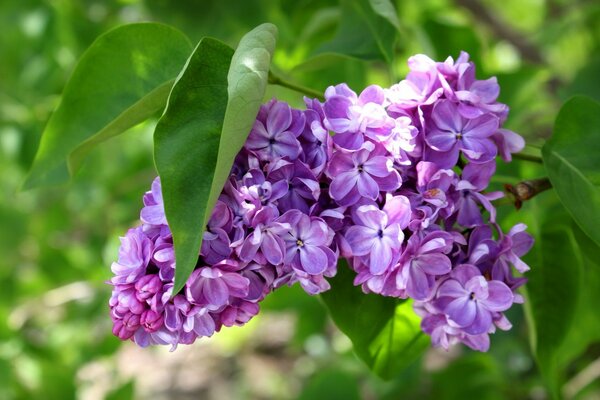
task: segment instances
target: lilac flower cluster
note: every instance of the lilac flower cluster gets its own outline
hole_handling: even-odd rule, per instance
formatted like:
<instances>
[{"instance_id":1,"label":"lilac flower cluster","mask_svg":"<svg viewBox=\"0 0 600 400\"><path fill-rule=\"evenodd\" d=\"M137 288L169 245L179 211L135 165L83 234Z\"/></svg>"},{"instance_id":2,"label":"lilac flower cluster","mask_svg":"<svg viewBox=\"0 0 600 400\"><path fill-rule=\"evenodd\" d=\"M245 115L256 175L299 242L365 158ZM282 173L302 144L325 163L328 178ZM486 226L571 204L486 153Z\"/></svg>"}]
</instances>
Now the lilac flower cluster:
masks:
<instances>
[{"instance_id":1,"label":"lilac flower cluster","mask_svg":"<svg viewBox=\"0 0 600 400\"><path fill-rule=\"evenodd\" d=\"M334 151L325 172L330 181L330 195L335 204L344 208L344 222L336 237L342 255L356 272L355 285L361 285L364 292L415 300L415 309L422 317L422 329L432 337L433 346L446 347L459 341L476 350L485 351L489 348L489 336L496 328L509 329L511 324L502 313L523 299L515 291L525 280L514 276L513 266L521 273L529 269L519 258L527 252L534 242L521 223L505 235L496 223L496 213L491 201L502 196L502 192L485 192L495 171L497 155L510 162L512 152L520 151L524 145L523 139L516 133L500 128L508 113L508 106L497 102L499 87L495 78L476 81L474 65L463 52L455 62L451 57L440 64L420 54L409 59L410 72L404 80L387 89L372 85L358 95L343 84L327 89L323 106L324 126L333 133Z\"/></svg>"},{"instance_id":2,"label":"lilac flower cluster","mask_svg":"<svg viewBox=\"0 0 600 400\"><path fill-rule=\"evenodd\" d=\"M269 292L282 285L298 282L309 294L317 294L330 288L326 278L334 275L337 267L337 256L333 242L334 234L325 219L338 217L333 210L324 209L320 203L321 195L320 181L332 148L331 139L321 123L322 117L314 110L296 111L283 102L272 101L261 108L245 146L236 158L231 174L213 211L205 231L197 265L181 292L173 295L175 260L172 235L165 216L159 177L153 182L151 191L145 194L140 227L129 230L121 242L118 261L112 264L113 293L110 303L114 334L123 340L131 339L141 346L152 344L191 344L197 337L210 336L223 326L242 325L259 312L258 304Z\"/></svg>"},{"instance_id":3,"label":"lilac flower cluster","mask_svg":"<svg viewBox=\"0 0 600 400\"><path fill-rule=\"evenodd\" d=\"M422 317L422 329L432 337L433 345L447 348L458 341L483 352L489 348L489 333L511 327L503 312L523 299L515 290L526 280L513 274L529 270L521 258L534 243L521 223L504 234L496 222L492 201L502 196L502 192L485 192L496 167L496 155L510 162L511 153L520 151L525 144L520 136L501 127L507 116L509 107L496 101L500 89L495 79L476 80L475 67L463 52L455 62L451 57L440 64L420 54L409 59L410 72L406 79L385 90L373 84L357 95L345 83L326 89L324 102L305 98L306 109L298 110L274 100L262 106L246 143L236 159L229 178L206 227L196 268L180 293L172 294L175 263L172 237L164 213L158 177L144 198L140 227L130 230L122 240L118 261L113 264L111 311L115 335L122 339L133 339L138 345L192 343L197 337L210 336L223 326L242 325L259 312L258 302L277 287L299 283L308 294L319 294L330 287L326 278L336 274L338 256L347 258L364 292L415 300L414 308Z\"/></svg>"}]
</instances>

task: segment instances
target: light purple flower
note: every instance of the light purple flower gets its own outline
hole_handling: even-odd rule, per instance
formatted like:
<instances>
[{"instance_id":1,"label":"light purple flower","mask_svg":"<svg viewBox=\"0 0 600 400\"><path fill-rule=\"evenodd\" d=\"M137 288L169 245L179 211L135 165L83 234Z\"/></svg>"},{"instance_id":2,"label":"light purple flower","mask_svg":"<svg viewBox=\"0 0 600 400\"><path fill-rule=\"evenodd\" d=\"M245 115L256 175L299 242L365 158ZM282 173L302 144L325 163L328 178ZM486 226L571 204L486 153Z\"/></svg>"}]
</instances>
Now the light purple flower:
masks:
<instances>
[{"instance_id":1,"label":"light purple flower","mask_svg":"<svg viewBox=\"0 0 600 400\"><path fill-rule=\"evenodd\" d=\"M467 164L463 170L460 181L456 185L456 196L454 196L454 203L457 214L457 220L460 225L467 227L473 227L484 224L480 204L490 213L490 221L495 223L496 211L491 201L503 197L503 192L479 193L488 186L491 177L495 171L496 167L495 159L487 162L479 164L473 163Z\"/></svg>"},{"instance_id":2,"label":"light purple flower","mask_svg":"<svg viewBox=\"0 0 600 400\"><path fill-rule=\"evenodd\" d=\"M305 116L297 110L292 110L287 103L275 101L263 106L263 110L266 114L265 120L257 119L248 137L245 147L258 155L261 160L271 160L278 157L287 157L291 160L296 159L300 153L301 147L296 137L304 130Z\"/></svg>"},{"instance_id":3,"label":"light purple flower","mask_svg":"<svg viewBox=\"0 0 600 400\"><path fill-rule=\"evenodd\" d=\"M456 326L460 327L464 332L470 335L477 335L485 333L492 329L493 313L501 312L507 310L513 303L513 292L502 282L493 280L488 282L476 267L466 264L455 267L451 274L451 278L443 282L438 289L436 304Z\"/></svg>"},{"instance_id":4,"label":"light purple flower","mask_svg":"<svg viewBox=\"0 0 600 400\"><path fill-rule=\"evenodd\" d=\"M151 190L145 194L143 199L144 205L140 213L140 218L143 223L151 225L167 225L167 222L164 210L160 178L156 176L151 186Z\"/></svg>"},{"instance_id":5,"label":"light purple flower","mask_svg":"<svg viewBox=\"0 0 600 400\"><path fill-rule=\"evenodd\" d=\"M134 282L146 273L146 269L152 255L153 247L152 241L144 234L141 227L128 230L127 235L121 238L121 245L119 249L119 257L117 262L113 262L111 269L115 276L110 280L114 284L121 284Z\"/></svg>"},{"instance_id":6,"label":"light purple flower","mask_svg":"<svg viewBox=\"0 0 600 400\"><path fill-rule=\"evenodd\" d=\"M231 297L235 297L244 298L248 293L250 283L248 279L243 277L235 270L239 268L232 261L226 261L211 267L202 267L195 270L191 275L186 285L186 296L189 302L202 307L205 307L210 310L218 310L229 303Z\"/></svg>"},{"instance_id":7,"label":"light purple flower","mask_svg":"<svg viewBox=\"0 0 600 400\"><path fill-rule=\"evenodd\" d=\"M373 200L377 199L380 191L393 191L400 187L401 183L400 175L394 168L392 159L375 150L375 145L367 141L360 150L353 152L339 151L334 154L327 170L327 174L332 180L329 192L332 198L342 206L349 206L357 203L361 197Z\"/></svg>"},{"instance_id":8,"label":"light purple flower","mask_svg":"<svg viewBox=\"0 0 600 400\"><path fill-rule=\"evenodd\" d=\"M248 235L239 249L239 256L242 261L247 262L254 261L263 265L267 263L277 266L283 262L285 253L285 244L282 238L289 232L290 228L288 224L272 221L268 214L270 209L264 211L266 212L259 213L253 221L254 231Z\"/></svg>"},{"instance_id":9,"label":"light purple flower","mask_svg":"<svg viewBox=\"0 0 600 400\"><path fill-rule=\"evenodd\" d=\"M499 126L499 119L492 114L485 114L473 119L466 119L459 114L456 104L446 100L442 100L433 107L432 118L433 123L425 137L426 142L431 150L427 156L427 160L436 162L440 167L449 168L456 164L461 150L470 161L480 163L489 161L497 155L497 149L491 137L497 130Z\"/></svg>"},{"instance_id":10,"label":"light purple flower","mask_svg":"<svg viewBox=\"0 0 600 400\"><path fill-rule=\"evenodd\" d=\"M321 218L315 217L310 217L296 210L290 210L280 217L276 222L287 224L291 227L288 234L283 237L286 245L286 255L284 260L285 264L289 265L296 270L303 271L311 275L318 275L323 273L329 268L333 267L338 260L334 253L329 247L333 238L333 232Z\"/></svg>"},{"instance_id":11,"label":"light purple flower","mask_svg":"<svg viewBox=\"0 0 600 400\"><path fill-rule=\"evenodd\" d=\"M426 235L422 238L415 234L409 238L406 248L402 254L399 262L401 266L397 278L397 285L399 289L405 289L407 294L416 300L424 300L432 296L437 277L449 273L452 267L451 261L446 254L450 252L454 242L451 234L443 231L435 231Z\"/></svg>"},{"instance_id":12,"label":"light purple flower","mask_svg":"<svg viewBox=\"0 0 600 400\"><path fill-rule=\"evenodd\" d=\"M269 164L267 176L270 182L274 182L273 187L282 186L286 189L284 194L279 197L277 201L277 206L281 213L291 209L297 209L306 214L309 212L310 206L319 199L320 189L319 182L309 167L299 160L292 162L281 159Z\"/></svg>"},{"instance_id":13,"label":"light purple flower","mask_svg":"<svg viewBox=\"0 0 600 400\"><path fill-rule=\"evenodd\" d=\"M346 149L354 150L360 148L364 142L364 135L373 139L380 139L388 137L395 126L395 121L387 113L383 105L385 101L385 94L379 86L373 85L369 86L358 96L344 84L327 88L325 95L326 101L323 107L325 117L324 126L336 133L333 139L336 144Z\"/></svg>"},{"instance_id":14,"label":"light purple flower","mask_svg":"<svg viewBox=\"0 0 600 400\"><path fill-rule=\"evenodd\" d=\"M390 216L385 210L381 210L374 206L368 205L362 206L357 209L354 220L355 224L346 231L345 237L352 251L353 256L362 256L366 261L371 275L380 275L393 266L397 260L404 238L403 228L407 226L410 219L410 205L408 199L403 196L399 196L385 205L393 211Z\"/></svg>"}]
</instances>

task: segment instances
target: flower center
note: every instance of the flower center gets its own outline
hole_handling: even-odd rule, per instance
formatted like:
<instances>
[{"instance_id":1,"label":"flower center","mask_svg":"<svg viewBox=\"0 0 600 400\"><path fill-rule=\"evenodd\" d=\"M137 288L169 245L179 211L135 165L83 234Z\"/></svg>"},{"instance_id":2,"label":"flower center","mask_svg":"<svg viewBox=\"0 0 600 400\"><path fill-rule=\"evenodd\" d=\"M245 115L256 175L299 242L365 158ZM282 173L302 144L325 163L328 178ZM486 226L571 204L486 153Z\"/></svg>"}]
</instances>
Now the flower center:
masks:
<instances>
[{"instance_id":1,"label":"flower center","mask_svg":"<svg viewBox=\"0 0 600 400\"><path fill-rule=\"evenodd\" d=\"M437 188L433 188L428 190L424 193L425 197L432 198L437 196L440 194L441 190Z\"/></svg>"},{"instance_id":2,"label":"flower center","mask_svg":"<svg viewBox=\"0 0 600 400\"><path fill-rule=\"evenodd\" d=\"M383 230L381 229L379 229L377 233L377 234L379 238L383 238Z\"/></svg>"},{"instance_id":3,"label":"flower center","mask_svg":"<svg viewBox=\"0 0 600 400\"><path fill-rule=\"evenodd\" d=\"M458 132L457 134L456 132L456 138L457 140L461 140L463 136L462 132Z\"/></svg>"},{"instance_id":4,"label":"flower center","mask_svg":"<svg viewBox=\"0 0 600 400\"><path fill-rule=\"evenodd\" d=\"M474 300L475 298L475 293L473 292L471 292L469 298L471 299L469 300Z\"/></svg>"},{"instance_id":5,"label":"flower center","mask_svg":"<svg viewBox=\"0 0 600 400\"><path fill-rule=\"evenodd\" d=\"M364 166L361 164L357 166L357 169L359 173L362 173L364 169Z\"/></svg>"},{"instance_id":6,"label":"flower center","mask_svg":"<svg viewBox=\"0 0 600 400\"><path fill-rule=\"evenodd\" d=\"M296 243L298 247L302 247L304 246L304 242L300 239L297 239Z\"/></svg>"}]
</instances>

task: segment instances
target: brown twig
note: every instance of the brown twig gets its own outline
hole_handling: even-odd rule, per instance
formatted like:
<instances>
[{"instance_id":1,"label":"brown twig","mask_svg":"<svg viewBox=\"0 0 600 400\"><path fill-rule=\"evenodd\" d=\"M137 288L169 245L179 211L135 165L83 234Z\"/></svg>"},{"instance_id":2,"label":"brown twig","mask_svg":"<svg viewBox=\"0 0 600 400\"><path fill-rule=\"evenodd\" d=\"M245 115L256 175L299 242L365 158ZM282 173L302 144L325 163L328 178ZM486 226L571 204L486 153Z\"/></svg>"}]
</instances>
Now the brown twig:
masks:
<instances>
[{"instance_id":1,"label":"brown twig","mask_svg":"<svg viewBox=\"0 0 600 400\"><path fill-rule=\"evenodd\" d=\"M513 201L514 205L517 210L521 208L523 202L532 198L542 192L551 188L552 184L548 178L540 178L538 179L528 180L520 182L515 185L507 184L504 185L506 192L513 196Z\"/></svg>"}]
</instances>

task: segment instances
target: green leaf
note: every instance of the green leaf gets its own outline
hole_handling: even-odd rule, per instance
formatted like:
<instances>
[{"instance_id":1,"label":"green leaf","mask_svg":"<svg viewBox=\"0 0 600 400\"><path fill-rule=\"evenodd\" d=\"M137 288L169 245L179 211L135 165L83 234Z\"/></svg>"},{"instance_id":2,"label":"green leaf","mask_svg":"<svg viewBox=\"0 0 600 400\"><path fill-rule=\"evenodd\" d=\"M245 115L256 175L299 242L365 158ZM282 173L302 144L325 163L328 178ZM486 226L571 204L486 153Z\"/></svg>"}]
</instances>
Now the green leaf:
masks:
<instances>
[{"instance_id":1,"label":"green leaf","mask_svg":"<svg viewBox=\"0 0 600 400\"><path fill-rule=\"evenodd\" d=\"M242 147L253 124L265 92L270 62L275 45L277 30L272 24L262 24L243 37L235 53L226 45L214 39L206 38L199 43L174 86L169 97L167 108L155 130L155 162L161 178L166 215L173 235L177 264L173 294L177 293L183 286L196 265L204 228L219 195L229 174L235 156Z\"/></svg>"},{"instance_id":2,"label":"green leaf","mask_svg":"<svg viewBox=\"0 0 600 400\"><path fill-rule=\"evenodd\" d=\"M530 228L536 239L536 244L525 259L532 268L526 275L528 279L525 309L530 329L530 339L542 375L554 398L561 397L561 388L567 374L572 375L574 368L573 361L584 354L589 345L600 340L600 316L591 305L600 303L600 265L597 260L600 256L600 248L582 232L553 192L548 192L545 196L537 197L528 203Z\"/></svg>"},{"instance_id":3,"label":"green leaf","mask_svg":"<svg viewBox=\"0 0 600 400\"><path fill-rule=\"evenodd\" d=\"M390 0L369 0L370 5L376 14L384 18L398 30L400 29L400 23L397 12L394 6Z\"/></svg>"},{"instance_id":4,"label":"green leaf","mask_svg":"<svg viewBox=\"0 0 600 400\"><path fill-rule=\"evenodd\" d=\"M532 269L528 272L527 297L526 307L531 320L530 326L534 329L531 336L532 344L542 374L554 394L559 390L559 373L557 352L564 341L574 320L575 311L577 307L577 295L580 289L581 259L577 251L577 244L574 236L568 225L558 224L549 221L541 227L534 250L537 254L537 262L531 263Z\"/></svg>"},{"instance_id":5,"label":"green leaf","mask_svg":"<svg viewBox=\"0 0 600 400\"><path fill-rule=\"evenodd\" d=\"M577 96L566 102L561 109L556 120L553 135L543 148L542 153L545 168L560 200L584 232L600 246L600 159L597 154L600 147L600 104L587 97Z\"/></svg>"},{"instance_id":6,"label":"green leaf","mask_svg":"<svg viewBox=\"0 0 600 400\"><path fill-rule=\"evenodd\" d=\"M342 0L342 14L340 18L340 25L336 35L331 42L325 44L318 49L316 53L339 53L361 59L372 60L379 59L391 64L394 56L394 47L396 39L397 29L389 20L389 16L385 18L378 14L384 9L379 5L377 14L368 0Z\"/></svg>"},{"instance_id":7,"label":"green leaf","mask_svg":"<svg viewBox=\"0 0 600 400\"><path fill-rule=\"evenodd\" d=\"M297 400L312 400L316 399L339 400L360 400L361 397L358 382L355 376L338 368L331 369L320 370L310 379L304 387Z\"/></svg>"},{"instance_id":8,"label":"green leaf","mask_svg":"<svg viewBox=\"0 0 600 400\"><path fill-rule=\"evenodd\" d=\"M85 154L96 144L120 133L150 117L164 107L171 85L190 53L192 48L186 36L177 30L165 25L153 23L139 23L119 27L100 36L82 56L66 86L59 105L51 117L44 131L37 154L30 172L23 186L24 189L68 181L67 157L74 152L70 161L71 172L75 172Z\"/></svg>"},{"instance_id":9,"label":"green leaf","mask_svg":"<svg viewBox=\"0 0 600 400\"><path fill-rule=\"evenodd\" d=\"M340 330L350 338L356 353L376 374L385 379L390 379L397 375L419 358L429 346L429 338L420 330L420 318L413 312L411 300L405 301L373 294L364 294L360 288L353 285L353 278L355 274L350 270L345 261L340 261L337 275L330 280L332 288L321 295L330 313L333 320Z\"/></svg>"},{"instance_id":10,"label":"green leaf","mask_svg":"<svg viewBox=\"0 0 600 400\"><path fill-rule=\"evenodd\" d=\"M502 373L495 358L488 353L470 352L453 361L446 367L432 374L432 382L431 386L434 393L429 397L439 400L470 399L487 400L500 400L508 398L501 390L504 385Z\"/></svg>"}]
</instances>

